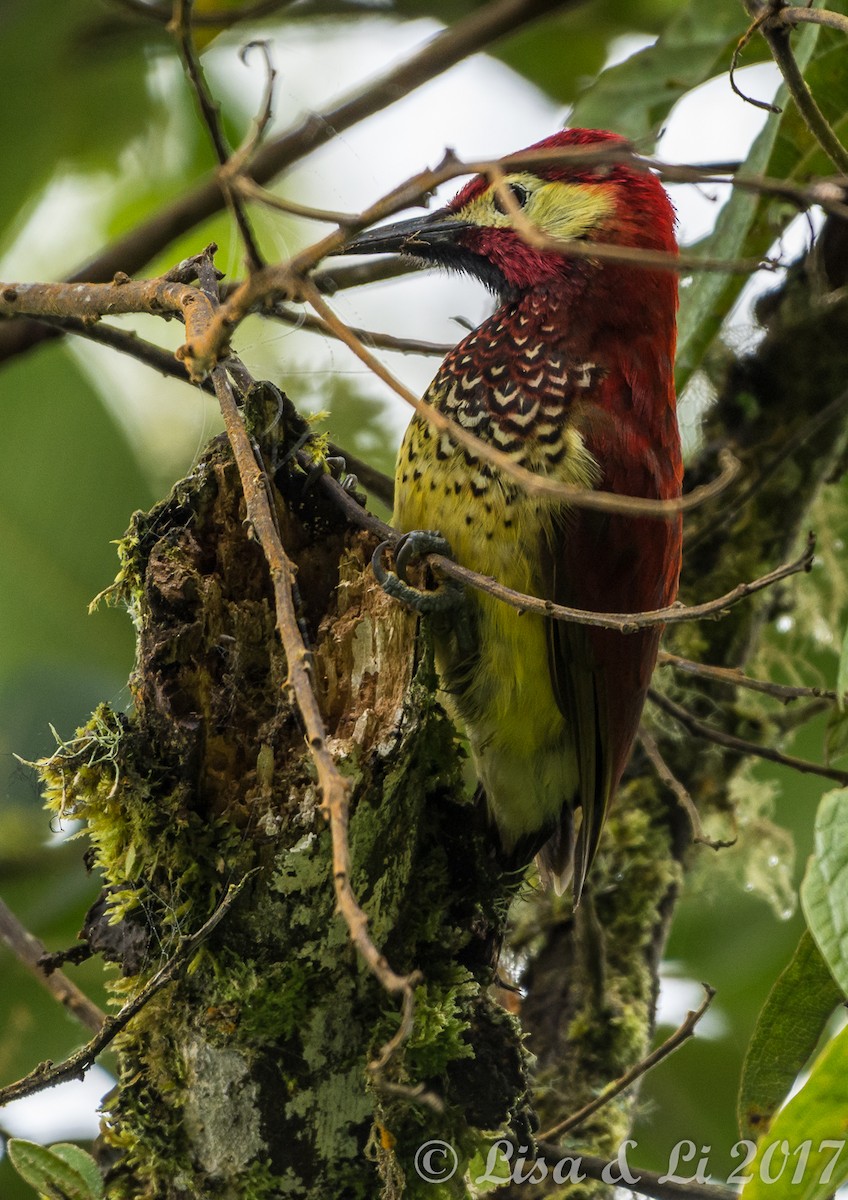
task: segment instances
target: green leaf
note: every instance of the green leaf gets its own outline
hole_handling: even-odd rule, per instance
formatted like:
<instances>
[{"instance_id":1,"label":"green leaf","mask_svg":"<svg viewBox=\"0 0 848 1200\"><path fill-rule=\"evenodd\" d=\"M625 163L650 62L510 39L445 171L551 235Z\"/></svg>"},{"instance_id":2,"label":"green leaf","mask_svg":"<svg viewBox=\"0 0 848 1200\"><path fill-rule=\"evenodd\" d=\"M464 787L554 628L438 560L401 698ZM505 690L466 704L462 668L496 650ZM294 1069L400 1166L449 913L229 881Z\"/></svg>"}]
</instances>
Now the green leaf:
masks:
<instances>
[{"instance_id":1,"label":"green leaf","mask_svg":"<svg viewBox=\"0 0 848 1200\"><path fill-rule=\"evenodd\" d=\"M836 983L809 931L805 930L790 962L777 979L760 1013L744 1062L737 1105L739 1127L742 1137L758 1136L767 1125L815 1048L828 1020L845 995Z\"/></svg>"},{"instance_id":2,"label":"green leaf","mask_svg":"<svg viewBox=\"0 0 848 1200\"><path fill-rule=\"evenodd\" d=\"M569 119L570 124L613 129L640 142L642 149L646 139L655 140L663 121L680 98L697 86L727 69L733 48L745 29L746 20L738 0L691 0L666 27L655 44L604 72L579 98ZM767 58L764 48L755 43L745 62L755 61L757 53Z\"/></svg>"},{"instance_id":3,"label":"green leaf","mask_svg":"<svg viewBox=\"0 0 848 1200\"><path fill-rule=\"evenodd\" d=\"M815 820L814 851L801 886L801 903L810 930L834 977L844 992L848 994L848 789L836 789L824 794Z\"/></svg>"},{"instance_id":4,"label":"green leaf","mask_svg":"<svg viewBox=\"0 0 848 1200\"><path fill-rule=\"evenodd\" d=\"M103 1181L96 1163L93 1158L80 1148L68 1143L60 1143L48 1148L19 1138L11 1138L6 1145L11 1162L22 1178L39 1192L53 1200L103 1200L104 1192Z\"/></svg>"},{"instance_id":5,"label":"green leaf","mask_svg":"<svg viewBox=\"0 0 848 1200\"><path fill-rule=\"evenodd\" d=\"M837 677L837 685L836 690L840 709L844 711L848 706L848 623L846 626L840 656Z\"/></svg>"},{"instance_id":6,"label":"green leaf","mask_svg":"<svg viewBox=\"0 0 848 1200\"><path fill-rule=\"evenodd\" d=\"M758 1145L756 1154L746 1173L749 1179L741 1194L743 1200L827 1200L848 1177L848 1154L846 1150L845 1101L845 1082L848 1077L848 1027L829 1043L816 1061L807 1082L779 1113Z\"/></svg>"},{"instance_id":7,"label":"green leaf","mask_svg":"<svg viewBox=\"0 0 848 1200\"><path fill-rule=\"evenodd\" d=\"M836 763L848 754L848 708L843 707L832 710L828 718L825 730L824 743L825 761L827 765Z\"/></svg>"},{"instance_id":8,"label":"green leaf","mask_svg":"<svg viewBox=\"0 0 848 1200\"><path fill-rule=\"evenodd\" d=\"M72 1143L57 1143L50 1146L50 1151L62 1159L84 1179L89 1190L86 1194L94 1200L101 1200L104 1192L103 1179L99 1168L93 1157L80 1147Z\"/></svg>"}]
</instances>

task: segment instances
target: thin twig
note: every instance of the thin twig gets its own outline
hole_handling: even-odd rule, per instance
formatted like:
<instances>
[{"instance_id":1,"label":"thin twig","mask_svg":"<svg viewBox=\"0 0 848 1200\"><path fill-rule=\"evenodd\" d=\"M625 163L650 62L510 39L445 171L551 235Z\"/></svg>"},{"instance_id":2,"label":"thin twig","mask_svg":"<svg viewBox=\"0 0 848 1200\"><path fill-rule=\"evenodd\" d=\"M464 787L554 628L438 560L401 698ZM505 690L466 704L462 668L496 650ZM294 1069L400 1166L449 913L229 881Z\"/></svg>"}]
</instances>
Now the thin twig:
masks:
<instances>
[{"instance_id":1,"label":"thin twig","mask_svg":"<svg viewBox=\"0 0 848 1200\"><path fill-rule=\"evenodd\" d=\"M277 72L273 64L269 42L262 40L255 40L242 47L239 57L246 66L248 53L253 49L259 49L263 57L266 73L265 91L258 112L241 144L220 167L219 173L223 185L231 191L237 191L237 183L244 178L243 173L247 164L252 160L273 117L274 90Z\"/></svg>"},{"instance_id":2,"label":"thin twig","mask_svg":"<svg viewBox=\"0 0 848 1200\"><path fill-rule=\"evenodd\" d=\"M774 29L767 23L762 30L786 84L808 129L815 140L828 156L840 172L848 173L848 152L823 114L805 80L792 51L788 29Z\"/></svg>"},{"instance_id":3,"label":"thin twig","mask_svg":"<svg viewBox=\"0 0 848 1200\"><path fill-rule=\"evenodd\" d=\"M704 619L720 619L727 610L751 595L768 588L788 577L810 569L815 542L812 538L801 555L753 581L741 584L723 596L701 604L688 606L678 603L663 609L640 613L602 613L568 607L523 594L506 587L493 579L469 570L441 555L428 555L427 561L442 574L499 598L520 612L533 612L552 619L633 633L640 629L658 625L675 624Z\"/></svg>"},{"instance_id":4,"label":"thin twig","mask_svg":"<svg viewBox=\"0 0 848 1200\"><path fill-rule=\"evenodd\" d=\"M115 1015L106 1016L94 1038L60 1063L43 1062L25 1077L0 1089L0 1107L19 1099L76 1078L82 1078L101 1053L127 1025L137 1013L145 1007L156 993L175 979L188 962L194 952L217 926L231 908L248 881L256 873L255 869L248 872L237 885L231 885L210 917L195 933L181 939L174 954L138 994Z\"/></svg>"},{"instance_id":5,"label":"thin twig","mask_svg":"<svg viewBox=\"0 0 848 1200\"><path fill-rule=\"evenodd\" d=\"M239 175L232 185L244 198L291 215L300 216L313 221L335 224L342 226L356 226L359 222L358 214L315 208L286 199L260 186L247 175Z\"/></svg>"},{"instance_id":6,"label":"thin twig","mask_svg":"<svg viewBox=\"0 0 848 1200\"><path fill-rule=\"evenodd\" d=\"M693 1035L696 1027L708 1009L715 995L715 989L704 982L705 998L696 1010L687 1012L684 1022L662 1044L633 1066L619 1078L606 1086L595 1098L573 1114L537 1135L538 1141L548 1141L552 1138L570 1132L635 1082L675 1051Z\"/></svg>"},{"instance_id":7,"label":"thin twig","mask_svg":"<svg viewBox=\"0 0 848 1200\"><path fill-rule=\"evenodd\" d=\"M848 773L780 752L714 728L702 722L682 706L651 688L648 694L651 701L694 735L744 755L750 755L783 765L804 774L814 774L837 782L844 786L848 785Z\"/></svg>"},{"instance_id":8,"label":"thin twig","mask_svg":"<svg viewBox=\"0 0 848 1200\"><path fill-rule=\"evenodd\" d=\"M663 181L704 185L709 183L731 186L735 189L761 195L773 195L795 203L801 211L817 205L837 216L848 219L848 211L846 183L842 176L812 180L802 184L776 178L752 174L745 174L735 170L719 170L693 165L668 163L652 157L635 155L633 160L656 172Z\"/></svg>"},{"instance_id":9,"label":"thin twig","mask_svg":"<svg viewBox=\"0 0 848 1200\"><path fill-rule=\"evenodd\" d=\"M421 266L398 257L383 256L350 264L341 262L328 268L316 271L311 277L313 282L321 294L331 296L341 291L368 285L392 280L414 274L421 274Z\"/></svg>"},{"instance_id":10,"label":"thin twig","mask_svg":"<svg viewBox=\"0 0 848 1200\"><path fill-rule=\"evenodd\" d=\"M789 6L777 10L774 14L774 20L786 25L790 26L800 23L813 23L827 26L848 35L848 16L828 10Z\"/></svg>"},{"instance_id":11,"label":"thin twig","mask_svg":"<svg viewBox=\"0 0 848 1200\"><path fill-rule=\"evenodd\" d=\"M620 1155L630 1143L625 1143L617 1159L610 1160L546 1142L538 1142L538 1148L546 1163L552 1164L560 1160L574 1160L587 1177L609 1184L618 1183L627 1190L658 1200L740 1200L737 1192L724 1186L716 1184L702 1184L695 1181L685 1183L677 1182L643 1168L629 1165L625 1156L623 1164ZM622 1166L626 1166L628 1174L633 1178L622 1178Z\"/></svg>"},{"instance_id":12,"label":"thin twig","mask_svg":"<svg viewBox=\"0 0 848 1200\"><path fill-rule=\"evenodd\" d=\"M664 759L652 734L642 724L638 733L638 738L645 753L661 782L672 792L680 806L686 814L691 825L694 843L706 845L716 851L732 846L738 839L723 840L713 839L705 834L697 808L691 795L680 780L676 777Z\"/></svg>"},{"instance_id":13,"label":"thin twig","mask_svg":"<svg viewBox=\"0 0 848 1200\"><path fill-rule=\"evenodd\" d=\"M434 343L417 339L400 337L380 332L349 327L354 336L368 346L381 349L404 353L443 357L454 347L452 343ZM336 339L340 338L338 332L323 319L308 313L297 312L288 308L282 302L263 309L264 314L298 329L302 329Z\"/></svg>"},{"instance_id":14,"label":"thin twig","mask_svg":"<svg viewBox=\"0 0 848 1200\"><path fill-rule=\"evenodd\" d=\"M421 978L417 971L405 976L395 973L368 933L368 918L356 899L351 883L351 866L348 833L350 783L339 770L328 747L325 727L308 669L309 656L299 626L292 593L294 569L283 548L268 496L264 470L257 460L224 367L217 367L211 374L243 488L247 515L267 560L274 594L276 621L288 666L288 682L302 716L323 799L321 809L330 826L333 852L333 877L338 905L356 949L386 992L402 995L402 1018L397 1032L368 1067L378 1074L412 1030L414 1011L414 988Z\"/></svg>"},{"instance_id":15,"label":"thin twig","mask_svg":"<svg viewBox=\"0 0 848 1200\"><path fill-rule=\"evenodd\" d=\"M749 677L742 672L741 668L725 668L701 663L676 655L661 649L658 656L658 665L668 665L681 672L734 687L739 687L768 695L786 705L798 699L813 698L836 701L837 697L835 692L823 688L786 685Z\"/></svg>"},{"instance_id":16,"label":"thin twig","mask_svg":"<svg viewBox=\"0 0 848 1200\"><path fill-rule=\"evenodd\" d=\"M731 90L746 103L775 115L781 114L782 109L770 102L762 101L750 96L739 88L736 82L736 71L738 70L740 58L743 51L768 17L768 12L762 12L755 17L752 23L737 42L732 55L728 76ZM752 6L748 5L749 12Z\"/></svg>"},{"instance_id":17,"label":"thin twig","mask_svg":"<svg viewBox=\"0 0 848 1200\"><path fill-rule=\"evenodd\" d=\"M813 180L805 184L766 176L740 173L737 166L706 165L670 163L651 156L638 154L628 147L607 145L587 161L612 164L619 163L656 173L664 182L725 185L756 194L778 196L793 202L803 209L818 205L837 216L848 218L845 181L842 176ZM241 174L233 184L248 198L293 215L352 228L361 225L361 214L322 209L285 199L261 187L248 175ZM494 163L453 161L441 169L435 186L444 181L440 173L448 169L448 178L468 173L502 174L507 169L576 161L575 148L562 147L555 151L528 151L508 156ZM714 262L729 269L737 265L741 270L755 260L718 260ZM693 269L701 269L707 259L692 257ZM580 157L585 160L587 148L580 148ZM822 10L808 10L819 15Z\"/></svg>"},{"instance_id":18,"label":"thin twig","mask_svg":"<svg viewBox=\"0 0 848 1200\"><path fill-rule=\"evenodd\" d=\"M828 156L840 172L848 174L848 152L823 114L805 81L791 47L790 35L792 22L786 23L780 11L782 5L774 0L744 0L747 9L755 19L750 32L757 28L765 39L787 87L811 135Z\"/></svg>"},{"instance_id":19,"label":"thin twig","mask_svg":"<svg viewBox=\"0 0 848 1200\"><path fill-rule=\"evenodd\" d=\"M174 37L180 52L188 79L196 97L201 117L209 135L216 156L221 167L225 167L230 157L230 150L224 133L220 115L220 107L210 92L191 31L193 0L174 0L174 14L167 27ZM221 181L226 201L233 215L245 248L247 271L255 271L263 264L253 230L238 192L229 185L226 174L221 174Z\"/></svg>"},{"instance_id":20,"label":"thin twig","mask_svg":"<svg viewBox=\"0 0 848 1200\"><path fill-rule=\"evenodd\" d=\"M41 963L46 951L42 942L29 931L0 898L0 938L15 956L34 976L71 1014L91 1031L97 1034L107 1018L105 1013L92 1001L60 970L46 971Z\"/></svg>"}]
</instances>

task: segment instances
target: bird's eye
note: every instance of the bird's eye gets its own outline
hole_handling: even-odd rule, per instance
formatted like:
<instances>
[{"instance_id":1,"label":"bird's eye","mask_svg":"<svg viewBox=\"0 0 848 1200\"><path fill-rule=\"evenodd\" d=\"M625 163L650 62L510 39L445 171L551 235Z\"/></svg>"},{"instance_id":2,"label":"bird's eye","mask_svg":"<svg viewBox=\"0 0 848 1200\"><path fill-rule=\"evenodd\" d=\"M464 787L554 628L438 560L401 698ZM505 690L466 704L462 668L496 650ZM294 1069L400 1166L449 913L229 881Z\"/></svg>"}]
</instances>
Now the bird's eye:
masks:
<instances>
[{"instance_id":1,"label":"bird's eye","mask_svg":"<svg viewBox=\"0 0 848 1200\"><path fill-rule=\"evenodd\" d=\"M505 185L519 207L524 207L529 197L529 191L524 185L513 182ZM493 200L495 209L500 213L506 215L507 209L499 192L495 191Z\"/></svg>"}]
</instances>

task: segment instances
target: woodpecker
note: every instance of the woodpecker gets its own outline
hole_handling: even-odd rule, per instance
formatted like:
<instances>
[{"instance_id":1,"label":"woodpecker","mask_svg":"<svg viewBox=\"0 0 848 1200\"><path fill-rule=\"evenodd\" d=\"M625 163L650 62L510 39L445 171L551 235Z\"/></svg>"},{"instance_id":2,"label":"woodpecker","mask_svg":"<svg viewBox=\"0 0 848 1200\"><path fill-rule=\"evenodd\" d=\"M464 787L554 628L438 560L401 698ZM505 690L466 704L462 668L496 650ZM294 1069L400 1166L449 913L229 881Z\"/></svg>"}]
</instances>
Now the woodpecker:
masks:
<instances>
[{"instance_id":1,"label":"woodpecker","mask_svg":"<svg viewBox=\"0 0 848 1200\"><path fill-rule=\"evenodd\" d=\"M508 172L499 188L487 176L475 176L441 211L364 232L343 252L402 254L422 263L467 272L495 292L495 312L449 352L425 395L427 402L528 470L555 480L630 496L670 499L681 493L682 466L673 377L678 283L675 272L570 255L548 245L530 245L503 200L504 185L527 221L550 238L676 252L673 206L657 178L624 161L581 165L552 161L535 169ZM483 794L508 862L522 866L537 854L542 875L561 890L571 881L576 906L600 840L606 813L631 751L658 649L659 626L628 634L519 613L486 593L468 591L473 644L455 628L438 627L436 663L448 705L465 728ZM676 597L681 555L681 515L659 519L590 510L552 498L531 497L520 483L416 414L406 432L397 462L393 524L399 531L439 530L459 563L524 593L598 612L638 612L668 606ZM529 150L627 145L607 131L570 129L539 142Z\"/></svg>"}]
</instances>

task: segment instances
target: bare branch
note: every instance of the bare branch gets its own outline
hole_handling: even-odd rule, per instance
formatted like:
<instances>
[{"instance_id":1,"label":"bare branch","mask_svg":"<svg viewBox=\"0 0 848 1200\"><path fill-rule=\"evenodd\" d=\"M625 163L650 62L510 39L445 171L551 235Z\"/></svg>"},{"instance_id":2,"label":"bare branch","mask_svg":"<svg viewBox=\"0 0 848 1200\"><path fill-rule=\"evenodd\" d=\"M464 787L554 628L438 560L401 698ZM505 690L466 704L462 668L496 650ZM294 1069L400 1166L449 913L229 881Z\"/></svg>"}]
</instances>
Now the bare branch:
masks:
<instances>
[{"instance_id":1,"label":"bare branch","mask_svg":"<svg viewBox=\"0 0 848 1200\"><path fill-rule=\"evenodd\" d=\"M736 44L731 60L729 71L729 81L732 91L744 101L749 104L760 109L776 115L783 111L780 107L769 102L759 100L750 96L741 90L736 83L735 78L742 52L750 42L754 35L761 27L768 15L767 11L758 15ZM751 11L751 5L746 3L746 7Z\"/></svg>"},{"instance_id":2,"label":"bare branch","mask_svg":"<svg viewBox=\"0 0 848 1200\"><path fill-rule=\"evenodd\" d=\"M738 1192L720 1185L666 1181L666 1177L639 1167L629 1167L635 1182L626 1179L622 1181L626 1189L657 1200L739 1200ZM576 1159L580 1168L588 1177L608 1184L622 1179L619 1159L607 1160L598 1156L582 1153L578 1150L559 1147L546 1142L538 1142L539 1148L547 1163L553 1163L561 1159Z\"/></svg>"},{"instance_id":3,"label":"bare branch","mask_svg":"<svg viewBox=\"0 0 848 1200\"><path fill-rule=\"evenodd\" d=\"M19 1099L73 1079L81 1078L113 1040L162 988L173 981L189 962L195 951L217 926L231 908L246 884L257 871L253 870L247 873L237 885L231 885L209 919L194 933L180 940L177 950L146 986L115 1015L106 1016L94 1038L58 1065L50 1061L43 1062L25 1077L0 1089L0 1107Z\"/></svg>"},{"instance_id":4,"label":"bare branch","mask_svg":"<svg viewBox=\"0 0 848 1200\"><path fill-rule=\"evenodd\" d=\"M400 337L376 331L349 327L351 333L365 345L381 349L404 353L443 357L452 349L452 343L434 343L417 339ZM297 329L302 329L336 339L340 336L336 329L320 317L290 309L280 302L263 310L265 314Z\"/></svg>"},{"instance_id":5,"label":"bare branch","mask_svg":"<svg viewBox=\"0 0 848 1200\"><path fill-rule=\"evenodd\" d=\"M173 35L178 47L188 79L196 97L202 121L208 132L219 164L225 169L230 158L230 150L225 137L220 116L220 107L210 92L191 31L194 0L174 0L174 14L168 25L168 29ZM254 234L239 194L232 186L226 171L222 171L220 178L226 202L232 213L244 244L248 271L254 271L263 264ZM270 116L270 99L266 99L266 108ZM267 119L257 127L261 130L267 123Z\"/></svg>"},{"instance_id":6,"label":"bare branch","mask_svg":"<svg viewBox=\"0 0 848 1200\"><path fill-rule=\"evenodd\" d=\"M336 224L343 227L358 225L359 219L356 214L320 209L297 203L279 196L255 183L248 175L241 174L233 181L233 187L245 198L282 212L315 221Z\"/></svg>"},{"instance_id":7,"label":"bare branch","mask_svg":"<svg viewBox=\"0 0 848 1200\"><path fill-rule=\"evenodd\" d=\"M770 747L762 746L709 726L699 720L685 708L651 688L648 695L651 701L694 735L744 755L750 755L783 765L804 774L813 774L836 781L843 786L848 786L848 773L780 752Z\"/></svg>"},{"instance_id":8,"label":"bare branch","mask_svg":"<svg viewBox=\"0 0 848 1200\"><path fill-rule=\"evenodd\" d=\"M402 258L390 258L387 254L382 258L363 259L361 263L340 263L316 272L310 277L322 296L331 296L351 288L367 287L369 283L384 283L388 280L396 280L406 275L422 275L421 267Z\"/></svg>"},{"instance_id":9,"label":"bare branch","mask_svg":"<svg viewBox=\"0 0 848 1200\"><path fill-rule=\"evenodd\" d=\"M514 591L491 578L477 574L441 555L427 555L428 563L443 574L460 582L491 594L521 612L534 612L550 618L628 633L655 625L677 624L693 620L720 619L727 610L751 595L765 589L790 576L810 569L815 542L812 537L802 554L796 559L782 565L765 575L749 583L742 583L722 597L697 605L688 606L678 603L667 608L643 613L601 613L567 607Z\"/></svg>"},{"instance_id":10,"label":"bare branch","mask_svg":"<svg viewBox=\"0 0 848 1200\"><path fill-rule=\"evenodd\" d=\"M421 274L421 268L413 263L402 259L385 256L352 264L339 264L315 272L311 277L313 282L321 294L331 296L340 291L387 281L412 274Z\"/></svg>"},{"instance_id":11,"label":"bare branch","mask_svg":"<svg viewBox=\"0 0 848 1200\"><path fill-rule=\"evenodd\" d=\"M848 173L848 152L821 111L806 82L791 49L790 31L794 21L786 21L781 10L783 6L780 0L743 0L754 21L744 40L748 40L755 30L759 30L769 46L786 85L809 131L840 172Z\"/></svg>"},{"instance_id":12,"label":"bare branch","mask_svg":"<svg viewBox=\"0 0 848 1200\"><path fill-rule=\"evenodd\" d=\"M816 539L810 534L806 547L799 557L784 564L750 583L743 583L723 596L703 604L688 606L678 603L663 609L645 613L604 613L567 607L510 589L492 578L470 570L441 555L433 554L422 556L425 561L444 575L461 583L492 595L522 613L531 612L553 619L630 633L655 625L675 624L702 619L718 620L731 608L749 596L766 589L791 576L811 569ZM400 538L398 532L361 507L330 475L324 475L319 482L353 523L393 545Z\"/></svg>"},{"instance_id":13,"label":"bare branch","mask_svg":"<svg viewBox=\"0 0 848 1200\"><path fill-rule=\"evenodd\" d=\"M692 830L694 843L705 845L717 851L735 844L736 838L729 840L719 840L708 837L704 832L699 813L690 793L672 771L662 756L656 741L643 724L639 729L638 738L647 757L661 782L673 793L678 803L688 817Z\"/></svg>"},{"instance_id":14,"label":"bare branch","mask_svg":"<svg viewBox=\"0 0 848 1200\"><path fill-rule=\"evenodd\" d=\"M190 340L202 340L213 315L213 308L200 290L183 283L172 282L166 277L151 280L133 281L119 272L111 283L88 284L70 283L0 283L0 316L17 316L21 315L62 319L68 317L83 321L97 321L101 316L145 312L166 316L179 314L185 322L187 335ZM191 378L192 362L185 361ZM177 350L177 358L185 357Z\"/></svg>"},{"instance_id":15,"label":"bare branch","mask_svg":"<svg viewBox=\"0 0 848 1200\"><path fill-rule=\"evenodd\" d=\"M0 941L4 942L15 956L33 975L71 1014L91 1031L98 1033L106 1019L106 1014L95 1004L60 970L46 971L41 963L46 951L43 943L29 931L0 898Z\"/></svg>"},{"instance_id":16,"label":"bare branch","mask_svg":"<svg viewBox=\"0 0 848 1200\"><path fill-rule=\"evenodd\" d=\"M837 697L835 692L822 688L785 685L766 680L755 679L744 674L740 668L725 668L696 662L660 649L658 657L658 664L671 666L680 672L734 687L740 687L766 694L786 704L801 698L813 698L829 700L835 702Z\"/></svg>"},{"instance_id":17,"label":"bare branch","mask_svg":"<svg viewBox=\"0 0 848 1200\"><path fill-rule=\"evenodd\" d=\"M730 185L735 189L756 194L777 196L796 204L801 211L815 204L835 215L848 220L848 192L845 181L841 176L825 179L812 180L804 184L765 176L744 174L734 170L726 170L682 164L672 164L650 157L634 156L634 163L642 163L646 168L654 170L666 182L705 184L712 183ZM756 104L761 102L749 101Z\"/></svg>"},{"instance_id":18,"label":"bare branch","mask_svg":"<svg viewBox=\"0 0 848 1200\"><path fill-rule=\"evenodd\" d=\"M829 27L848 35L848 16L827 10L788 6L777 10L773 18L783 24L790 26L800 23L814 23Z\"/></svg>"}]
</instances>

